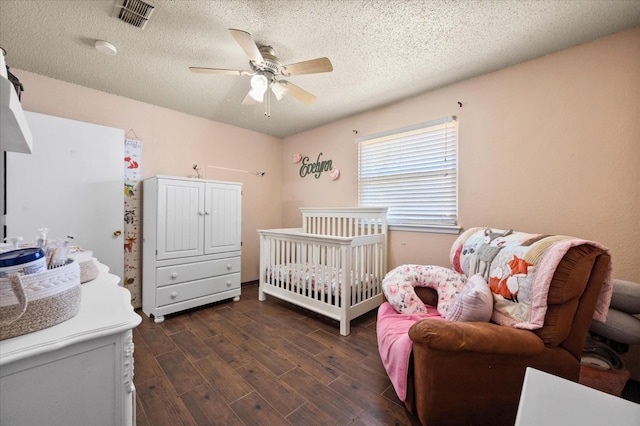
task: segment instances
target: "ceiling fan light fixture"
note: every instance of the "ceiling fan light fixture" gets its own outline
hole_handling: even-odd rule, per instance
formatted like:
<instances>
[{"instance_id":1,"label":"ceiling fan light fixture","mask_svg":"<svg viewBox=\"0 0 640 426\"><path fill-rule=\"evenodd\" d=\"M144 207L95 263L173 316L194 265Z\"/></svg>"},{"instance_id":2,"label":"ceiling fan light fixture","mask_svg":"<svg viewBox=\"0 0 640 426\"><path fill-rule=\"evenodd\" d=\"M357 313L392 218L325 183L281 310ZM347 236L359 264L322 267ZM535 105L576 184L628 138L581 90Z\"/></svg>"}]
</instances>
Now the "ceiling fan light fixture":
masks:
<instances>
[{"instance_id":1,"label":"ceiling fan light fixture","mask_svg":"<svg viewBox=\"0 0 640 426\"><path fill-rule=\"evenodd\" d=\"M250 96L258 102L263 102L264 95L268 87L268 80L264 75L260 74L255 74L251 79L251 85L252 89L249 93Z\"/></svg>"},{"instance_id":2,"label":"ceiling fan light fixture","mask_svg":"<svg viewBox=\"0 0 640 426\"><path fill-rule=\"evenodd\" d=\"M258 91L254 89L252 89L249 93L249 94L255 101L259 102L263 102L264 98L264 92Z\"/></svg>"},{"instance_id":3,"label":"ceiling fan light fixture","mask_svg":"<svg viewBox=\"0 0 640 426\"><path fill-rule=\"evenodd\" d=\"M272 83L271 89L275 96L278 101L281 100L288 91L288 88L283 84L279 82L275 81L274 81L273 85Z\"/></svg>"}]
</instances>

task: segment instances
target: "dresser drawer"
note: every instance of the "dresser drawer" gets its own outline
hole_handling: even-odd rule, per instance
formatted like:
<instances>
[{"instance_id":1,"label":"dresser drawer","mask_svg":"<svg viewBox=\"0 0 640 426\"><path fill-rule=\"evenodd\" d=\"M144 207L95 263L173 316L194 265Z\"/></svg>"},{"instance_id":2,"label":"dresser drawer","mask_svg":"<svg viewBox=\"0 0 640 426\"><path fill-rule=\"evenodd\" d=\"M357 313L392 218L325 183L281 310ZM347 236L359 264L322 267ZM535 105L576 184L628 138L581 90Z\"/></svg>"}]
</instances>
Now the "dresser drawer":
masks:
<instances>
[{"instance_id":1,"label":"dresser drawer","mask_svg":"<svg viewBox=\"0 0 640 426\"><path fill-rule=\"evenodd\" d=\"M200 297L206 296L225 291L240 288L240 273L226 275L203 279L190 282L167 286L158 289L156 295L156 305L160 307Z\"/></svg>"},{"instance_id":2,"label":"dresser drawer","mask_svg":"<svg viewBox=\"0 0 640 426\"><path fill-rule=\"evenodd\" d=\"M241 257L233 257L231 258L221 259L162 267L158 267L156 273L156 278L158 287L196 280L214 276L231 274L240 272L241 264Z\"/></svg>"}]
</instances>

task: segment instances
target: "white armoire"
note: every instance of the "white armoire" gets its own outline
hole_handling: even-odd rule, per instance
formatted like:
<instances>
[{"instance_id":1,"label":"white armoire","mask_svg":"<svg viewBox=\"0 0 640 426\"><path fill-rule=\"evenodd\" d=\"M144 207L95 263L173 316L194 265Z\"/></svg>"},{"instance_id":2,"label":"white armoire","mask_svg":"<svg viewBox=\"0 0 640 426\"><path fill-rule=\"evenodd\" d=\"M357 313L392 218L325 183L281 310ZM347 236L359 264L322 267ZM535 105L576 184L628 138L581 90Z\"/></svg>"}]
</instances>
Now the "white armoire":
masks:
<instances>
[{"instance_id":1,"label":"white armoire","mask_svg":"<svg viewBox=\"0 0 640 426\"><path fill-rule=\"evenodd\" d=\"M241 293L241 205L242 185L238 183L166 176L157 176L143 180L143 253L142 308L147 317L153 315L155 323L162 322L165 315L210 303L232 298L237 302Z\"/></svg>"}]
</instances>

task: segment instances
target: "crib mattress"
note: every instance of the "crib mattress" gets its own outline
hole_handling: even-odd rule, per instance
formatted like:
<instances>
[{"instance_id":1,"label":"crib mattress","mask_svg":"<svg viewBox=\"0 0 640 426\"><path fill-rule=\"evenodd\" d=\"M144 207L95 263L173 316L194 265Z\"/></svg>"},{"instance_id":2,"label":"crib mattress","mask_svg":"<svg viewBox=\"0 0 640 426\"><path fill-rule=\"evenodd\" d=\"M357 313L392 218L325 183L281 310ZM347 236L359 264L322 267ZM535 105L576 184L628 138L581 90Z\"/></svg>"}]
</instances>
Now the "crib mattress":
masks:
<instances>
[{"instance_id":1,"label":"crib mattress","mask_svg":"<svg viewBox=\"0 0 640 426\"><path fill-rule=\"evenodd\" d=\"M326 294L339 295L341 294L342 283L340 279L342 272L339 268L330 268L324 265L308 264L279 264L277 265L270 265L267 272L268 276L272 279L291 284L295 286L302 285L304 288L318 291L322 291ZM366 291L374 287L379 281L373 274L364 274L364 278L356 271L351 271L349 280L352 287L362 287L362 291Z\"/></svg>"}]
</instances>

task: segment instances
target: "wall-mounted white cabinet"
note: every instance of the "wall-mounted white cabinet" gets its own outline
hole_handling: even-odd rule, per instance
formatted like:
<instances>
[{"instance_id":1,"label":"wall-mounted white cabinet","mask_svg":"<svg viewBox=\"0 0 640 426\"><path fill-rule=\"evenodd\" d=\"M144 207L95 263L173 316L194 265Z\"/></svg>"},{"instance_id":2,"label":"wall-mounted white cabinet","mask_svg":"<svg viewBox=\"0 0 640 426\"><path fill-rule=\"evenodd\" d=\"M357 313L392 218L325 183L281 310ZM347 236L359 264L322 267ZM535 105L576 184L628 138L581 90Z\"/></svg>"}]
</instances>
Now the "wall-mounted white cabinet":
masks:
<instances>
[{"instance_id":1,"label":"wall-mounted white cabinet","mask_svg":"<svg viewBox=\"0 0 640 426\"><path fill-rule=\"evenodd\" d=\"M164 315L214 302L231 298L238 300L240 295L241 245L241 203L242 187L240 183L162 176L157 176L143 180L143 290L142 298L143 312L148 316L153 315L156 322L163 322Z\"/></svg>"},{"instance_id":2,"label":"wall-mounted white cabinet","mask_svg":"<svg viewBox=\"0 0 640 426\"><path fill-rule=\"evenodd\" d=\"M33 139L13 84L5 76L0 76L0 151L10 151L24 153L32 153Z\"/></svg>"}]
</instances>

